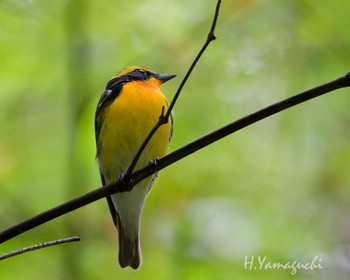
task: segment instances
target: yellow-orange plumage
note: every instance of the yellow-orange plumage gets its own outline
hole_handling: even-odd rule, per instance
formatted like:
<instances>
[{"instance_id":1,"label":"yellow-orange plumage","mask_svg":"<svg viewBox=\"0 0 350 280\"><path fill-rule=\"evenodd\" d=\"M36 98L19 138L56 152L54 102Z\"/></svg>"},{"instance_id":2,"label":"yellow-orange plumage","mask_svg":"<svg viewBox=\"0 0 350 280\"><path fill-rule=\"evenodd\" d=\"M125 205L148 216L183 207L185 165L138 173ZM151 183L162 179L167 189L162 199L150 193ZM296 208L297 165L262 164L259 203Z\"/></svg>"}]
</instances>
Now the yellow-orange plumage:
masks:
<instances>
[{"instance_id":1,"label":"yellow-orange plumage","mask_svg":"<svg viewBox=\"0 0 350 280\"><path fill-rule=\"evenodd\" d=\"M97 149L97 155L102 181L106 184L116 180L121 173L126 171L143 141L157 121L164 107L166 112L167 102L160 89L162 83L176 76L174 75L160 75L142 67L128 67L114 76L108 84L99 102L96 113L95 122ZM144 202L149 190L154 183L155 175L137 184L131 192L119 193L107 198L113 219L119 231L119 262L122 267L130 266L135 269L139 267L141 260L139 241L139 221ZM172 121L165 125L161 126L151 139L141 156L137 164L136 169L143 167L156 157L161 157L166 154L172 131Z\"/></svg>"},{"instance_id":2,"label":"yellow-orange plumage","mask_svg":"<svg viewBox=\"0 0 350 280\"><path fill-rule=\"evenodd\" d=\"M160 90L160 83L156 80L154 81L134 81L126 84L118 97L105 111L105 120L100 133L101 144L103 148L100 159L103 161L103 165L110 166L116 161L125 170L132 160L138 148L157 121L161 113L162 107L167 107L166 101ZM149 142L148 147L144 152L137 166L138 169L146 163L143 159L147 158L147 162L157 156L159 157L164 155L167 149L170 131L170 121L165 125L161 126ZM117 160L115 155L119 155Z\"/></svg>"}]
</instances>

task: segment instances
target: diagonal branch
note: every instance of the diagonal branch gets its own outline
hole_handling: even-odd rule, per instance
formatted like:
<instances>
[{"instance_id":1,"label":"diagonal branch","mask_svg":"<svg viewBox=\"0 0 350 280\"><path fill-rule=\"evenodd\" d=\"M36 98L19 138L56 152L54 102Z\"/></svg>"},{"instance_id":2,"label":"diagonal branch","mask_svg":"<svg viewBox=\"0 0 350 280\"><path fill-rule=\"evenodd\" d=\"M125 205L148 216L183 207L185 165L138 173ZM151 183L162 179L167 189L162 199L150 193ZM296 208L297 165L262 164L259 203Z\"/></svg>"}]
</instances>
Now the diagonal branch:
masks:
<instances>
[{"instance_id":1,"label":"diagonal branch","mask_svg":"<svg viewBox=\"0 0 350 280\"><path fill-rule=\"evenodd\" d=\"M16 256L21 254L40 249L48 247L57 245L71 242L80 241L80 237L76 236L72 236L74 237L71 237L60 239L39 244L23 248L0 255L0 260L4 260L4 259Z\"/></svg>"},{"instance_id":2,"label":"diagonal branch","mask_svg":"<svg viewBox=\"0 0 350 280\"><path fill-rule=\"evenodd\" d=\"M210 43L216 39L216 37L214 34L216 26L220 8L221 2L221 0L218 0L216 8L210 30L208 34L207 39L189 68L181 83L180 84L178 89L173 99L168 108L167 113L165 116L166 119L168 119L179 96L181 91L188 79L196 65L199 61L204 52Z\"/></svg>"},{"instance_id":3,"label":"diagonal branch","mask_svg":"<svg viewBox=\"0 0 350 280\"><path fill-rule=\"evenodd\" d=\"M204 44L198 53L180 84L178 89L173 98L169 106L165 115L164 114L164 109L163 107L158 121L149 133L139 148L125 174L124 179L126 186L127 190L131 190L133 188L127 183L131 180L133 182L132 173L142 153L146 147L149 141L159 128L161 126L168 123L170 115L180 94L182 90L193 70L203 54L207 47L212 41L216 39L214 34L216 26L220 8L221 0L218 0L217 3L211 27L206 40Z\"/></svg>"},{"instance_id":4,"label":"diagonal branch","mask_svg":"<svg viewBox=\"0 0 350 280\"><path fill-rule=\"evenodd\" d=\"M157 169L160 170L185 157L241 129L268 117L304 102L340 88L350 87L350 72L345 75L337 79L293 96L271 105L235 121L211 133L206 135L167 155L157 161ZM5 230L0 233L0 244L22 233L60 216L111 194L121 192L120 187L120 183L116 182L102 187L41 213ZM132 174L133 179L130 183L131 187L147 177L153 174L154 170L150 165L137 171Z\"/></svg>"},{"instance_id":5,"label":"diagonal branch","mask_svg":"<svg viewBox=\"0 0 350 280\"><path fill-rule=\"evenodd\" d=\"M225 126L202 137L165 156L157 161L157 169L160 170L181 159L229 135L263 119L314 98L341 88L350 87L350 71L348 73L332 81L300 93L264 108L251 114L241 118ZM145 167L135 172L133 176L135 182L139 182L140 178L144 178L151 175L153 172L151 168Z\"/></svg>"}]
</instances>

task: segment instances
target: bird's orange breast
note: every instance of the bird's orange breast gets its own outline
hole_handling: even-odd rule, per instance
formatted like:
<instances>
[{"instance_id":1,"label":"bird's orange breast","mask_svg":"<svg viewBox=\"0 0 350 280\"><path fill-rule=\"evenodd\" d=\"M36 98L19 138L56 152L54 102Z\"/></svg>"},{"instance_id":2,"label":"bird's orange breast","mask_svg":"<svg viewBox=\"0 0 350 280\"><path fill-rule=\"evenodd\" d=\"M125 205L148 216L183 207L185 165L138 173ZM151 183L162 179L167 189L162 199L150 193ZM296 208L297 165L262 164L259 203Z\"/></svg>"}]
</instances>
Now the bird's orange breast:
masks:
<instances>
[{"instance_id":1,"label":"bird's orange breast","mask_svg":"<svg viewBox=\"0 0 350 280\"><path fill-rule=\"evenodd\" d=\"M160 83L156 80L151 81L134 81L126 83L123 87L120 94L105 110L99 138L101 146L101 152L99 158L100 165L104 170L104 174L109 175L108 181L115 180L119 174L127 169L138 149L150 131L157 122L164 106L166 113L167 104L166 100L160 89ZM170 127L170 121L166 124L161 126L151 139L139 160L136 169L140 168L148 164L148 161L156 157L161 157L165 155L169 143Z\"/></svg>"}]
</instances>

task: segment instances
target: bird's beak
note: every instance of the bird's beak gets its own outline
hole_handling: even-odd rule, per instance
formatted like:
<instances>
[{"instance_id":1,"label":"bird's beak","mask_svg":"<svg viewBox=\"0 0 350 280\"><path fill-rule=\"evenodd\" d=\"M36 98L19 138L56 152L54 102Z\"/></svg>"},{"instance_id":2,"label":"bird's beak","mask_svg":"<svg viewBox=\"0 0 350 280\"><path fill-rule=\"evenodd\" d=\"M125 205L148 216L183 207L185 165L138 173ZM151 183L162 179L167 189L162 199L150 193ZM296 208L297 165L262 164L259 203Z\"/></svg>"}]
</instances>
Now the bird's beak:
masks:
<instances>
[{"instance_id":1,"label":"bird's beak","mask_svg":"<svg viewBox=\"0 0 350 280\"><path fill-rule=\"evenodd\" d=\"M156 78L162 82L163 83L170 80L171 79L172 79L178 75L170 74L157 74Z\"/></svg>"}]
</instances>

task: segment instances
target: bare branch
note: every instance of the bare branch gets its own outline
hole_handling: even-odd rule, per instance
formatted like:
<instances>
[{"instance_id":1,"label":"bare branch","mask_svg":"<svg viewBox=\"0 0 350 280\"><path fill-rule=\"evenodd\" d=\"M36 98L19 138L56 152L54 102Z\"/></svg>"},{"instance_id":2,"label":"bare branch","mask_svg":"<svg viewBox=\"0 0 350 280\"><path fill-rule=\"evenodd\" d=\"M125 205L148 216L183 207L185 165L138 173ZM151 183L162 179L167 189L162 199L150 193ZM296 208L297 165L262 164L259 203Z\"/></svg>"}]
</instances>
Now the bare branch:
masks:
<instances>
[{"instance_id":1,"label":"bare branch","mask_svg":"<svg viewBox=\"0 0 350 280\"><path fill-rule=\"evenodd\" d=\"M185 157L237 131L263 119L294 106L334 90L350 86L350 72L345 75L337 79L293 96L269 106L235 121L211 133L206 135L199 139L165 156L157 161L157 169L160 170ZM26 220L14 226L7 229L0 233L0 244L24 232L67 213L111 194L121 192L120 187L120 183L116 182L102 187L41 213ZM147 177L153 174L154 170L151 166L147 166L131 174L133 179L130 183L131 187Z\"/></svg>"},{"instance_id":2,"label":"bare branch","mask_svg":"<svg viewBox=\"0 0 350 280\"><path fill-rule=\"evenodd\" d=\"M65 239L60 239L43 243L19 249L2 255L0 255L0 260L4 260L4 259L19 255L25 253L36 250L48 247L62 244L72 242L80 241L80 237L76 236L72 236L74 237L63 238Z\"/></svg>"},{"instance_id":3,"label":"bare branch","mask_svg":"<svg viewBox=\"0 0 350 280\"><path fill-rule=\"evenodd\" d=\"M327 83L321 85L314 88L310 89L278 102L237 120L221 128L198 139L175 151L165 156L157 161L157 169L158 171L183 158L229 135L263 119L309 100L338 89L350 86L350 71L347 74ZM151 168L145 167L135 172L133 176L135 182L139 182L141 178L145 178L153 173Z\"/></svg>"},{"instance_id":4,"label":"bare branch","mask_svg":"<svg viewBox=\"0 0 350 280\"><path fill-rule=\"evenodd\" d=\"M133 179L131 175L142 153L146 147L148 143L157 130L164 124L168 123L170 115L181 92L188 79L207 47L212 41L216 39L214 34L216 26L220 8L221 0L218 0L217 2L213 20L206 40L196 57L192 63L183 79L180 84L178 89L173 98L167 110L167 112L164 116L164 109L163 107L158 121L149 133L139 148L136 154L133 159L133 160L125 174L124 178L126 185L127 190L131 190L132 186L127 183Z\"/></svg>"}]
</instances>

